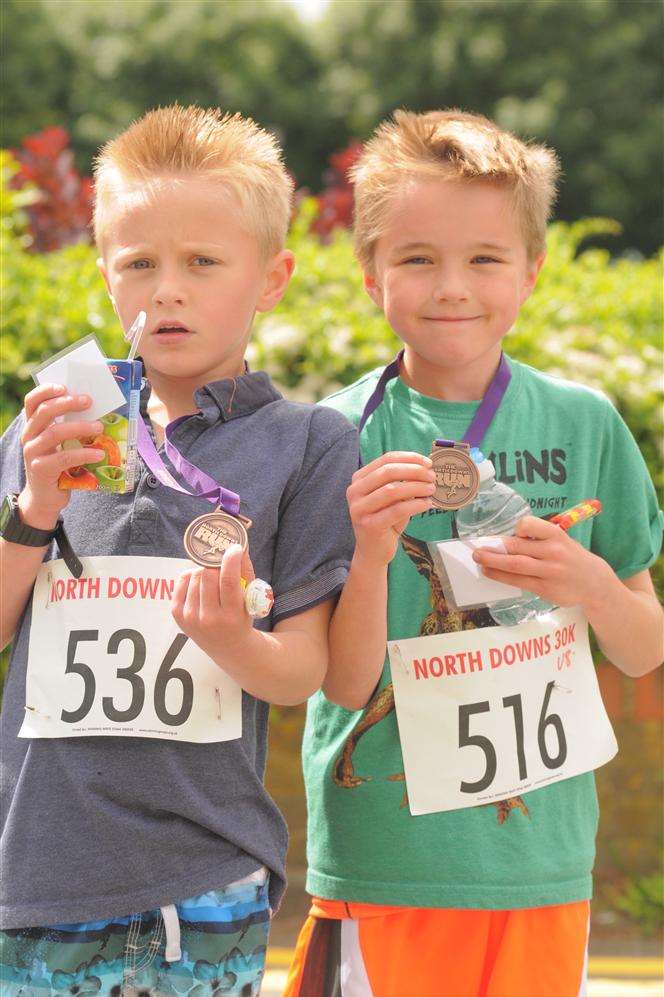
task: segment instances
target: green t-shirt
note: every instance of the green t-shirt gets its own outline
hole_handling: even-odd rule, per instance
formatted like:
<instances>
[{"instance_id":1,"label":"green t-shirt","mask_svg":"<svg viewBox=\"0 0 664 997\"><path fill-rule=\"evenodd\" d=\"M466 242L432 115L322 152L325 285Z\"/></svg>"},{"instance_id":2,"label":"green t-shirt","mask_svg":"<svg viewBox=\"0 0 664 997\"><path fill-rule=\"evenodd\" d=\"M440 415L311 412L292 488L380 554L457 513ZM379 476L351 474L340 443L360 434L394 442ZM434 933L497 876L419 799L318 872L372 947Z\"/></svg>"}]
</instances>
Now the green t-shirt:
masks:
<instances>
[{"instance_id":1,"label":"green t-shirt","mask_svg":"<svg viewBox=\"0 0 664 997\"><path fill-rule=\"evenodd\" d=\"M593 774L588 772L523 795L530 816L516 808L504 813L495 804L413 817L404 801L403 764L393 702L384 692L380 720L356 738L363 714L332 705L320 691L309 702L303 748L303 760L308 803L308 892L326 898L390 905L495 909L513 909L573 902L591 897L598 809ZM649 568L660 550L663 520L645 464L627 427L607 399L597 391L549 376L509 359L513 379L480 448L496 466L496 476L527 498L535 515L549 516L587 498L600 498L603 514L574 528L574 538L605 559L622 579ZM462 439L479 403L451 403L423 396L396 378L388 383L383 402L362 430L361 445L365 464L387 451L404 450L427 454L435 437ZM434 603L422 541L443 540L451 537L451 513L434 510L412 518L389 569L388 640L418 636L426 619L428 633L443 631L446 606ZM357 424L382 370L376 370L325 401ZM352 763L359 785L341 778L338 761L353 748ZM392 681L387 658L377 693Z\"/></svg>"}]
</instances>

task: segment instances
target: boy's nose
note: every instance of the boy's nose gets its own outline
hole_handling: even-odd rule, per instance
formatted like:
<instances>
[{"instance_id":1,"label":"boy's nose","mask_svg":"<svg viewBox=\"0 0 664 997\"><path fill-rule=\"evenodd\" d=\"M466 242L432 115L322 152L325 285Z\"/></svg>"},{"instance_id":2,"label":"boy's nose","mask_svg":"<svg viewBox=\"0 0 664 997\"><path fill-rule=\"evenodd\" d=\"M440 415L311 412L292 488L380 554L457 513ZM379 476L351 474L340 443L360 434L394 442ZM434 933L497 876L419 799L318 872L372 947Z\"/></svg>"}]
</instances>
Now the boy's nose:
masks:
<instances>
[{"instance_id":1,"label":"boy's nose","mask_svg":"<svg viewBox=\"0 0 664 997\"><path fill-rule=\"evenodd\" d=\"M154 291L153 298L153 303L165 305L172 304L183 304L185 300L185 292L181 282L173 275L171 276L164 274L159 281Z\"/></svg>"},{"instance_id":2,"label":"boy's nose","mask_svg":"<svg viewBox=\"0 0 664 997\"><path fill-rule=\"evenodd\" d=\"M461 301L467 299L468 295L468 289L462 273L456 270L449 269L439 271L433 291L433 296L436 301Z\"/></svg>"}]
</instances>

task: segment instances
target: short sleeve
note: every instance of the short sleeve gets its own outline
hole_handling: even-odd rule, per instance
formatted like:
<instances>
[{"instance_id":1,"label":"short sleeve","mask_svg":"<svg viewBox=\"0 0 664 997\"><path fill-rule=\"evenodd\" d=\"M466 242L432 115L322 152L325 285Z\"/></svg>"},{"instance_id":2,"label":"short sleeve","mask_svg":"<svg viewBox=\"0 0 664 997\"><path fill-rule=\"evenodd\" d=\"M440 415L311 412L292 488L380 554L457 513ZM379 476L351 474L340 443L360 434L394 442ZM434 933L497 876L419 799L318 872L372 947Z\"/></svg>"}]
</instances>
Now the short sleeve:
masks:
<instances>
[{"instance_id":1,"label":"short sleeve","mask_svg":"<svg viewBox=\"0 0 664 997\"><path fill-rule=\"evenodd\" d=\"M358 466L359 454L357 431L341 413L318 405L313 411L305 455L295 487L281 508L275 552L272 581L275 598L273 622L299 613L337 594L345 583L354 547L354 537L346 499L346 490Z\"/></svg>"},{"instance_id":2,"label":"short sleeve","mask_svg":"<svg viewBox=\"0 0 664 997\"><path fill-rule=\"evenodd\" d=\"M10 425L0 439L0 501L7 493L18 493L25 487L25 473L21 437L25 424L23 412L21 412Z\"/></svg>"},{"instance_id":3,"label":"short sleeve","mask_svg":"<svg viewBox=\"0 0 664 997\"><path fill-rule=\"evenodd\" d=\"M659 507L656 492L643 457L629 429L613 406L607 402L600 454L598 498L602 501L602 513L593 523L591 549L606 560L620 578L624 579L649 568L657 558L661 549L664 516Z\"/></svg>"}]
</instances>

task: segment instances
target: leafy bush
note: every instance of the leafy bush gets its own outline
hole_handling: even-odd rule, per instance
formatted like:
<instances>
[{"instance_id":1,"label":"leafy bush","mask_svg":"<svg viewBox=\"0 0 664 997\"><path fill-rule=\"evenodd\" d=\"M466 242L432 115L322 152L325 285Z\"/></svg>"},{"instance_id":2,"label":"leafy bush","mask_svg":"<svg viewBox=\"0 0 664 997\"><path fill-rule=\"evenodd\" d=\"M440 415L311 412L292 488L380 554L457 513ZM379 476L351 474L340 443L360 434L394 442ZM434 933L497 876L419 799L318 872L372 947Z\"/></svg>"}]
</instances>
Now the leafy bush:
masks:
<instances>
[{"instance_id":1,"label":"leafy bush","mask_svg":"<svg viewBox=\"0 0 664 997\"><path fill-rule=\"evenodd\" d=\"M616 890L613 894L613 900L615 909L625 914L640 927L644 934L648 936L661 936L664 925L664 878L660 872L651 875L628 879L622 891Z\"/></svg>"}]
</instances>

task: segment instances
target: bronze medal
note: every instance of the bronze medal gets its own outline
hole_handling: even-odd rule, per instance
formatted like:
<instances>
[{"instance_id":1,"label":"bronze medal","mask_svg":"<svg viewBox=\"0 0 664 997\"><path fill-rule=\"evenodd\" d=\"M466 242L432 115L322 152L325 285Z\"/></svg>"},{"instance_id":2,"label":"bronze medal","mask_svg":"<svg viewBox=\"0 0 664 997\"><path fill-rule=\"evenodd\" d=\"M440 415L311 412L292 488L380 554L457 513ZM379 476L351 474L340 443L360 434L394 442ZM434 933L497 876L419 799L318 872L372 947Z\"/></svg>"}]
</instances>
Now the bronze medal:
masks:
<instances>
[{"instance_id":1,"label":"bronze medal","mask_svg":"<svg viewBox=\"0 0 664 997\"><path fill-rule=\"evenodd\" d=\"M479 489L479 471L469 452L469 446L465 444L456 444L452 446L434 446L430 456L436 476L436 490L431 497L433 504L444 510L456 510L468 504L473 500Z\"/></svg>"},{"instance_id":2,"label":"bronze medal","mask_svg":"<svg viewBox=\"0 0 664 997\"><path fill-rule=\"evenodd\" d=\"M234 544L240 544L245 551L248 545L247 529L252 523L243 517L236 517L220 510L199 516L190 523L184 535L184 547L190 559L201 566L214 568L219 566L227 549Z\"/></svg>"}]
</instances>

